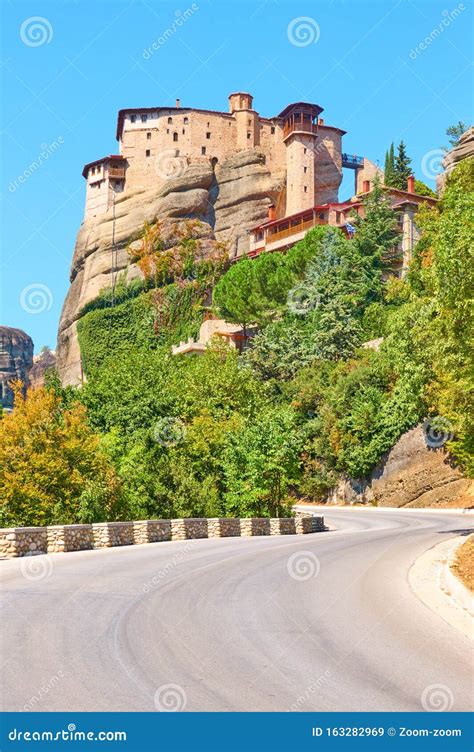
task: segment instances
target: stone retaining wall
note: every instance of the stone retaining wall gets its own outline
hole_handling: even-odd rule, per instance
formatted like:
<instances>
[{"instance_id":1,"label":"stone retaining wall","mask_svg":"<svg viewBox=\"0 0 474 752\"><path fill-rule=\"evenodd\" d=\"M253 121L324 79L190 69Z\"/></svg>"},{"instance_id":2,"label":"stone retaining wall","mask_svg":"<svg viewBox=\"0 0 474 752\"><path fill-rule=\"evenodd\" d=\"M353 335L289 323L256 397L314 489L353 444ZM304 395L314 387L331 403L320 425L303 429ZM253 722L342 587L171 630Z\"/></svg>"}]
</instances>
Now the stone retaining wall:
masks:
<instances>
[{"instance_id":1,"label":"stone retaining wall","mask_svg":"<svg viewBox=\"0 0 474 752\"><path fill-rule=\"evenodd\" d=\"M168 520L145 520L130 522L112 522L42 527L0 529L0 557L7 558L40 554L75 551L164 541L239 536L245 537L275 535L307 534L324 530L324 518L297 512L295 518L191 518Z\"/></svg>"}]
</instances>

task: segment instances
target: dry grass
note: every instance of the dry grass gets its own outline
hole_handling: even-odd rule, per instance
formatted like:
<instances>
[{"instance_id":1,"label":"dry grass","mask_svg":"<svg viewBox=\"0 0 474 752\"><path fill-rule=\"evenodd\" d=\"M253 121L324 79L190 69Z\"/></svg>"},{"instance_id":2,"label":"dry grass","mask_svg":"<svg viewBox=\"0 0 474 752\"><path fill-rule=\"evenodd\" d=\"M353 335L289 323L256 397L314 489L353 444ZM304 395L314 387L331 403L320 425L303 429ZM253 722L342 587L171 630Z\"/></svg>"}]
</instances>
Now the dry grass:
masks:
<instances>
[{"instance_id":1,"label":"dry grass","mask_svg":"<svg viewBox=\"0 0 474 752\"><path fill-rule=\"evenodd\" d=\"M455 560L451 566L452 570L463 583L467 587L472 591L474 591L474 535L471 535L463 545L458 550Z\"/></svg>"}]
</instances>

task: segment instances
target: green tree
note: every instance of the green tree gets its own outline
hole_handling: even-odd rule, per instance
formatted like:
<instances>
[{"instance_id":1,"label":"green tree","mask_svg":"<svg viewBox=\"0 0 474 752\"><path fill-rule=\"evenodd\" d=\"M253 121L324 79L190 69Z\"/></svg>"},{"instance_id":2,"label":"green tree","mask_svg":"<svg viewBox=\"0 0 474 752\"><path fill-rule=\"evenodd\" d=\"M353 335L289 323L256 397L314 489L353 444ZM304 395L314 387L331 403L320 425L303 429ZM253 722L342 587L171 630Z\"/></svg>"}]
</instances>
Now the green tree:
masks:
<instances>
[{"instance_id":1,"label":"green tree","mask_svg":"<svg viewBox=\"0 0 474 752\"><path fill-rule=\"evenodd\" d=\"M362 268L359 274L360 293L363 297L365 305L382 299L382 271L388 265L387 260L398 245L398 236L396 219L377 175L375 177L373 189L364 200L365 218L356 217L353 222L356 227L356 232L353 240L354 250L358 265Z\"/></svg>"},{"instance_id":2,"label":"green tree","mask_svg":"<svg viewBox=\"0 0 474 752\"><path fill-rule=\"evenodd\" d=\"M393 186L395 178L395 164L394 143L392 142L389 149L387 150L385 155L384 174L384 185L389 186Z\"/></svg>"},{"instance_id":3,"label":"green tree","mask_svg":"<svg viewBox=\"0 0 474 752\"><path fill-rule=\"evenodd\" d=\"M416 178L414 185L414 189L417 194L424 196L428 196L433 198L437 198L437 194L423 182L417 179Z\"/></svg>"},{"instance_id":4,"label":"green tree","mask_svg":"<svg viewBox=\"0 0 474 752\"><path fill-rule=\"evenodd\" d=\"M446 134L449 138L449 143L451 148L454 148L458 144L461 137L467 130L467 125L462 121L458 121L458 123L450 126L446 129Z\"/></svg>"},{"instance_id":5,"label":"green tree","mask_svg":"<svg viewBox=\"0 0 474 752\"><path fill-rule=\"evenodd\" d=\"M0 423L0 526L53 525L119 519L122 513L120 491L116 476L97 435L93 433L88 423L84 407L76 402L69 407L65 408L55 391L40 387L29 391L25 397L22 393L21 383L14 384L15 406L12 414L4 415Z\"/></svg>"},{"instance_id":6,"label":"green tree","mask_svg":"<svg viewBox=\"0 0 474 752\"><path fill-rule=\"evenodd\" d=\"M411 160L407 154L405 145L403 139L398 146L395 162L394 172L392 186L401 190L407 190L407 184L408 178L412 173Z\"/></svg>"}]
</instances>

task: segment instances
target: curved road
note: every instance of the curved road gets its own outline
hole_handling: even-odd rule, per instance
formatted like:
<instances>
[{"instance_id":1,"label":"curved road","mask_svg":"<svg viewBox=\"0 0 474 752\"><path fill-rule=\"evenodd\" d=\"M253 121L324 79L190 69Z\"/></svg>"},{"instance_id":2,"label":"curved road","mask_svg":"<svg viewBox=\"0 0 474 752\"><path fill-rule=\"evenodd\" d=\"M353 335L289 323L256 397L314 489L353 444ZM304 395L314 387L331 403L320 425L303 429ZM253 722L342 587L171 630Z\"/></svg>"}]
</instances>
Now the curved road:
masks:
<instances>
[{"instance_id":1,"label":"curved road","mask_svg":"<svg viewBox=\"0 0 474 752\"><path fill-rule=\"evenodd\" d=\"M421 696L437 684L453 710L470 710L472 643L421 602L411 590L406 577L411 564L424 550L474 525L471 514L333 509L324 511L331 532L304 536L186 541L35 557L0 563L3 636L1 643L3 710L72 711L152 711L168 705L192 711L422 711Z\"/></svg>"}]
</instances>

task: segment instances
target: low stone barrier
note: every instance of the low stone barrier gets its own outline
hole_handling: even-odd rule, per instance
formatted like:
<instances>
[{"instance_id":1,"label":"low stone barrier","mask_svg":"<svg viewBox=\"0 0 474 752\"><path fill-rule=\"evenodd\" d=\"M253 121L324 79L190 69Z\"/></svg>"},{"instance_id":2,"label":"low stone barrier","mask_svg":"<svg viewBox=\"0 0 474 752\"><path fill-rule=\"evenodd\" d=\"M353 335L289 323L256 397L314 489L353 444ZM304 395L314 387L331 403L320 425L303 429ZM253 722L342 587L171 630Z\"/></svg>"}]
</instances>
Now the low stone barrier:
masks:
<instances>
[{"instance_id":1,"label":"low stone barrier","mask_svg":"<svg viewBox=\"0 0 474 752\"><path fill-rule=\"evenodd\" d=\"M63 552L92 549L94 545L93 530L91 524L74 524L72 525L65 525L49 526L46 528L47 534L47 552Z\"/></svg>"},{"instance_id":2,"label":"low stone barrier","mask_svg":"<svg viewBox=\"0 0 474 752\"><path fill-rule=\"evenodd\" d=\"M171 540L182 540L208 537L208 522L207 518L184 518L182 519L175 519L171 520Z\"/></svg>"},{"instance_id":3,"label":"low stone barrier","mask_svg":"<svg viewBox=\"0 0 474 752\"><path fill-rule=\"evenodd\" d=\"M271 534L270 525L270 518L241 518L240 520L241 536L265 536Z\"/></svg>"},{"instance_id":4,"label":"low stone barrier","mask_svg":"<svg viewBox=\"0 0 474 752\"><path fill-rule=\"evenodd\" d=\"M94 548L119 546L126 545L132 545L134 542L134 522L106 522L104 523L93 523L92 528L93 532Z\"/></svg>"},{"instance_id":5,"label":"low stone barrier","mask_svg":"<svg viewBox=\"0 0 474 752\"><path fill-rule=\"evenodd\" d=\"M131 522L111 522L41 527L10 528L0 529L0 557L5 558L51 553L75 551L166 541L174 541L203 538L243 537L304 534L312 533L324 530L324 518L298 512L294 518L190 518L167 520L143 520Z\"/></svg>"},{"instance_id":6,"label":"low stone barrier","mask_svg":"<svg viewBox=\"0 0 474 752\"><path fill-rule=\"evenodd\" d=\"M8 557L14 557L30 555L34 555L47 552L47 527L21 527L19 528L8 528L0 530L0 555Z\"/></svg>"},{"instance_id":7,"label":"low stone barrier","mask_svg":"<svg viewBox=\"0 0 474 752\"><path fill-rule=\"evenodd\" d=\"M236 518L210 518L208 521L208 537L239 537L241 534L240 519Z\"/></svg>"},{"instance_id":8,"label":"low stone barrier","mask_svg":"<svg viewBox=\"0 0 474 752\"><path fill-rule=\"evenodd\" d=\"M134 542L136 544L142 544L154 542L167 541L171 540L171 520L142 520L140 521L133 522Z\"/></svg>"}]
</instances>

